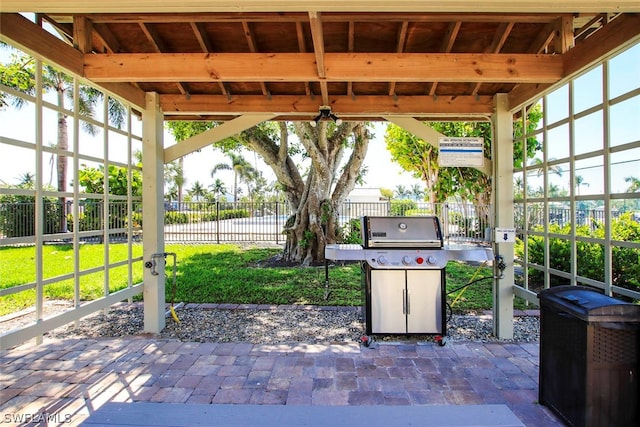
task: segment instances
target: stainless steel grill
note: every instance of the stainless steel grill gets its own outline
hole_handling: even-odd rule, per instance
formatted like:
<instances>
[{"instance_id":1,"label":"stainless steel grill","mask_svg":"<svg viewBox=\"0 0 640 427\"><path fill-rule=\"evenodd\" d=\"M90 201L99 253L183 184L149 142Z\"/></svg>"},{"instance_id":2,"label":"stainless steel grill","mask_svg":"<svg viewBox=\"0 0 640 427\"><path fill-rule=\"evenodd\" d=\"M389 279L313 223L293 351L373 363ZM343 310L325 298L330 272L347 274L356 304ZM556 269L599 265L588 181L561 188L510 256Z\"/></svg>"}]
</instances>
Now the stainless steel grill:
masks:
<instances>
[{"instance_id":1,"label":"stainless steel grill","mask_svg":"<svg viewBox=\"0 0 640 427\"><path fill-rule=\"evenodd\" d=\"M449 260L470 261L485 261L494 259L491 249L480 247L444 247L438 216L392 217L380 217L366 216L361 219L363 245L327 245L325 255L326 259L363 261L364 287L364 312L367 335L384 334L432 334L436 336L436 341L443 345L442 337L446 335L446 308L445 269Z\"/></svg>"}]
</instances>

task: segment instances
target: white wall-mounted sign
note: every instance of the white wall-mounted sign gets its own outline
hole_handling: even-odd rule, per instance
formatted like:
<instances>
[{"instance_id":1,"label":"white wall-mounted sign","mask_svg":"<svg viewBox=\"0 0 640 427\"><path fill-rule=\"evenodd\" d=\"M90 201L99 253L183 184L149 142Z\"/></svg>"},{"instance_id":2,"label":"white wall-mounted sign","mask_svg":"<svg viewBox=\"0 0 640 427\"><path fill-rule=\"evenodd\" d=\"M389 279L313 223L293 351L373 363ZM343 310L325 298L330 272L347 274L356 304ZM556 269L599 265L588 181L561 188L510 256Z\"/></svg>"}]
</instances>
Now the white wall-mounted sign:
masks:
<instances>
[{"instance_id":1,"label":"white wall-mounted sign","mask_svg":"<svg viewBox=\"0 0 640 427\"><path fill-rule=\"evenodd\" d=\"M484 164L484 138L480 137L444 137L439 139L439 165L442 167L482 167Z\"/></svg>"},{"instance_id":2,"label":"white wall-mounted sign","mask_svg":"<svg viewBox=\"0 0 640 427\"><path fill-rule=\"evenodd\" d=\"M495 228L494 243L515 243L516 239L516 228Z\"/></svg>"}]
</instances>

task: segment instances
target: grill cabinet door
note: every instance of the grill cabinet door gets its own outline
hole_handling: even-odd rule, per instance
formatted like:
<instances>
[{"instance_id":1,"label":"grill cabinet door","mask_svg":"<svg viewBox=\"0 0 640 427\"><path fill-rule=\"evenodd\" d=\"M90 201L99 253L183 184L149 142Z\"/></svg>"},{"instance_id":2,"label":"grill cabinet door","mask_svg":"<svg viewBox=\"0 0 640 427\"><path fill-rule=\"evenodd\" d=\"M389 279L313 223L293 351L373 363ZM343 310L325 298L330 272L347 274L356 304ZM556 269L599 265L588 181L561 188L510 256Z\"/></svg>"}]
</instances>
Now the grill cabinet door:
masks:
<instances>
[{"instance_id":1,"label":"grill cabinet door","mask_svg":"<svg viewBox=\"0 0 640 427\"><path fill-rule=\"evenodd\" d=\"M441 279L441 270L407 270L407 333L416 333L439 334L443 333L442 328L442 313L440 309L442 302Z\"/></svg>"},{"instance_id":2,"label":"grill cabinet door","mask_svg":"<svg viewBox=\"0 0 640 427\"><path fill-rule=\"evenodd\" d=\"M377 334L406 334L405 296L406 292L405 270L371 270L371 325L372 333Z\"/></svg>"}]
</instances>

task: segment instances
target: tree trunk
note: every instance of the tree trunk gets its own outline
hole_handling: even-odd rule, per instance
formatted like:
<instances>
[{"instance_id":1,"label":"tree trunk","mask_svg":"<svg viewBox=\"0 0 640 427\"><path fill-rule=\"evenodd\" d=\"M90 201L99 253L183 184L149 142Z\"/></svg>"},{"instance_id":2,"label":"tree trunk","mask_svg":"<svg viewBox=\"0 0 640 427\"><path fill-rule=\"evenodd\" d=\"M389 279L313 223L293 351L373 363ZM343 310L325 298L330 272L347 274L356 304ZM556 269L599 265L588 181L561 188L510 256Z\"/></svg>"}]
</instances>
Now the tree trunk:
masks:
<instances>
[{"instance_id":1,"label":"tree trunk","mask_svg":"<svg viewBox=\"0 0 640 427\"><path fill-rule=\"evenodd\" d=\"M58 192L67 192L67 167L68 161L66 155L58 151L57 158L57 188ZM57 145L57 149L61 151L68 151L68 133L66 117L63 113L58 113ZM68 231L66 211L66 197L60 195L59 199L60 209L60 228L59 232L64 233ZM64 105L64 92L59 90L58 93L58 103L62 108Z\"/></svg>"}]
</instances>

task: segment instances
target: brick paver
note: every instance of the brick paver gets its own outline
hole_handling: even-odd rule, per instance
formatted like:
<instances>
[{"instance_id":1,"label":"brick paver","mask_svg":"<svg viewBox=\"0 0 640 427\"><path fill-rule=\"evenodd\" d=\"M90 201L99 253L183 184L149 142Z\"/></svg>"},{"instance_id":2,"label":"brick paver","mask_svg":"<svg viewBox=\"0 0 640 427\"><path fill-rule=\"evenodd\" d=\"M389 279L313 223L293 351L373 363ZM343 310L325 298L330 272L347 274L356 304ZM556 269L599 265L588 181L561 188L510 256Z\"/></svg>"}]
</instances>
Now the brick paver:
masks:
<instances>
[{"instance_id":1,"label":"brick paver","mask_svg":"<svg viewBox=\"0 0 640 427\"><path fill-rule=\"evenodd\" d=\"M450 342L444 347L425 342L380 342L367 349L356 343L255 345L246 343L185 343L173 340L135 337L126 338L51 341L39 346L25 345L0 353L0 411L1 415L58 411L61 417L69 416L76 425L107 401L136 402L140 401L207 404L338 405L363 405L506 404L528 426L562 426L547 409L537 404L538 361L539 349L536 343L504 343Z\"/></svg>"}]
</instances>

